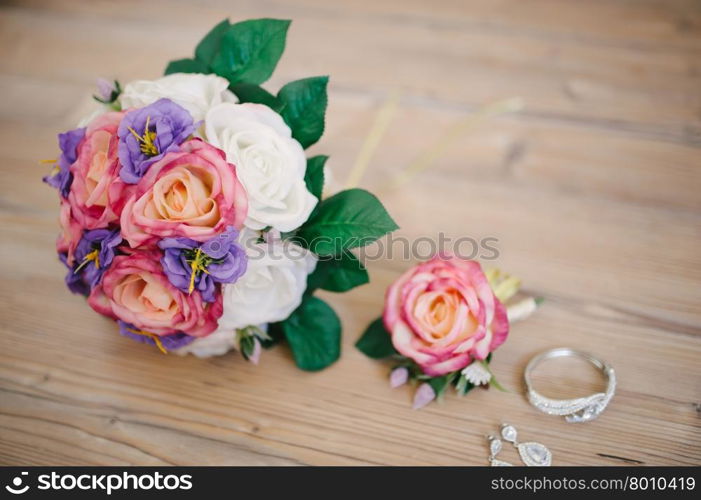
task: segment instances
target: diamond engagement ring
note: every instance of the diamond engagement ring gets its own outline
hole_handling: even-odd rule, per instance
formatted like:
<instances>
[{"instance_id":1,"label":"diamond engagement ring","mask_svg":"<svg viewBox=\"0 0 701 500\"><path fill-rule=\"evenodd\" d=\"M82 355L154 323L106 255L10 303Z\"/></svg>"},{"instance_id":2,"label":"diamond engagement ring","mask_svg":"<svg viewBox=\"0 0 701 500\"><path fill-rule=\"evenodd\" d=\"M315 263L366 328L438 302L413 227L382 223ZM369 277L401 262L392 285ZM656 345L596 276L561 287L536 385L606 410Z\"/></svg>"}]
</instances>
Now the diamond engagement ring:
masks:
<instances>
[{"instance_id":1,"label":"diamond engagement ring","mask_svg":"<svg viewBox=\"0 0 701 500\"><path fill-rule=\"evenodd\" d=\"M588 422L599 416L607 406L614 394L616 383L615 371L609 364L588 353L564 347L549 350L539 354L532 358L526 367L524 375L528 399L531 404L541 411L551 415L564 416L567 422ZM608 381L606 393L597 393L586 397L563 400L552 399L541 395L534 389L531 377L533 370L544 361L561 357L577 357L587 361L603 372Z\"/></svg>"}]
</instances>

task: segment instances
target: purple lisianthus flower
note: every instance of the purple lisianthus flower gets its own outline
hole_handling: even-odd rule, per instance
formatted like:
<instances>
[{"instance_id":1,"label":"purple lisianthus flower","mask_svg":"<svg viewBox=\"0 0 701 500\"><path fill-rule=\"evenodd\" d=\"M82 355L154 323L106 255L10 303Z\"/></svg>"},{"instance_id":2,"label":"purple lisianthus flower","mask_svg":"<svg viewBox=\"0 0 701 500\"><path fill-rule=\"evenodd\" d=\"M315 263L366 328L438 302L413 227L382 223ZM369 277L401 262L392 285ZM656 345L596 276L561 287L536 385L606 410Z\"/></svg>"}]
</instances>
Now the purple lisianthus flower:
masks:
<instances>
[{"instance_id":1,"label":"purple lisianthus flower","mask_svg":"<svg viewBox=\"0 0 701 500\"><path fill-rule=\"evenodd\" d=\"M58 134L58 140L61 153L55 171L43 178L43 181L53 187L58 189L60 194L63 198L67 198L69 193L73 178L69 168L77 160L77 147L85 135L86 128L78 128L67 132Z\"/></svg>"},{"instance_id":2,"label":"purple lisianthus flower","mask_svg":"<svg viewBox=\"0 0 701 500\"><path fill-rule=\"evenodd\" d=\"M79 293L87 296L90 292L100 281L104 272L111 264L116 252L116 248L122 240L119 230L96 229L85 232L77 245L74 255L75 261L73 266L68 266L66 254L59 254L60 259L69 269L65 279L68 288L74 293Z\"/></svg>"},{"instance_id":3,"label":"purple lisianthus flower","mask_svg":"<svg viewBox=\"0 0 701 500\"><path fill-rule=\"evenodd\" d=\"M192 116L181 106L168 99L163 98L145 107L129 111L123 118L118 129L119 142L118 147L118 155L121 163L120 176L125 183L132 184L137 183L147 170L150 165L159 160L167 153L176 150L196 129Z\"/></svg>"},{"instance_id":4,"label":"purple lisianthus flower","mask_svg":"<svg viewBox=\"0 0 701 500\"><path fill-rule=\"evenodd\" d=\"M165 238L157 244L164 252L161 262L166 275L171 283L182 292L190 293L195 290L199 290L203 299L207 302L215 302L215 283L232 283L236 281L245 273L247 265L247 258L244 249L237 243L238 231L232 226L228 226L226 231L203 243L187 238Z\"/></svg>"},{"instance_id":5,"label":"purple lisianthus flower","mask_svg":"<svg viewBox=\"0 0 701 500\"><path fill-rule=\"evenodd\" d=\"M61 252L59 255L59 260L69 269L65 277L65 282L70 291L75 294L80 294L86 297L90 294L91 290L90 286L85 282L80 274L73 272L73 267L68 264L67 252Z\"/></svg>"},{"instance_id":6,"label":"purple lisianthus flower","mask_svg":"<svg viewBox=\"0 0 701 500\"><path fill-rule=\"evenodd\" d=\"M191 336L181 332L165 335L157 335L153 333L143 331L131 324L118 320L120 334L137 341L143 343L156 346L162 351L167 352L183 347L194 341L196 337Z\"/></svg>"}]
</instances>

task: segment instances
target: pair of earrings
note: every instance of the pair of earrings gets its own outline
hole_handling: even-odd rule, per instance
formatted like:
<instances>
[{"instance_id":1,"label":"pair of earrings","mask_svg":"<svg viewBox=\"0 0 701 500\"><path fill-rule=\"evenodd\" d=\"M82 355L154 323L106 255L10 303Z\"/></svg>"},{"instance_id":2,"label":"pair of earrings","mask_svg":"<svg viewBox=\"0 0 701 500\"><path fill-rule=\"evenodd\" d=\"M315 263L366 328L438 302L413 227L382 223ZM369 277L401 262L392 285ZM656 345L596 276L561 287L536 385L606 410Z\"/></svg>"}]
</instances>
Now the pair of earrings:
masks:
<instances>
[{"instance_id":1,"label":"pair of earrings","mask_svg":"<svg viewBox=\"0 0 701 500\"><path fill-rule=\"evenodd\" d=\"M517 449L522 460L526 466L551 466L552 454L544 445L536 442L517 443L517 430L511 425L504 423L501 428L501 435L504 440L513 444ZM489 460L491 466L512 466L513 464L497 459L496 456L502 449L502 441L497 437L491 435L487 436L490 443L490 455Z\"/></svg>"}]
</instances>

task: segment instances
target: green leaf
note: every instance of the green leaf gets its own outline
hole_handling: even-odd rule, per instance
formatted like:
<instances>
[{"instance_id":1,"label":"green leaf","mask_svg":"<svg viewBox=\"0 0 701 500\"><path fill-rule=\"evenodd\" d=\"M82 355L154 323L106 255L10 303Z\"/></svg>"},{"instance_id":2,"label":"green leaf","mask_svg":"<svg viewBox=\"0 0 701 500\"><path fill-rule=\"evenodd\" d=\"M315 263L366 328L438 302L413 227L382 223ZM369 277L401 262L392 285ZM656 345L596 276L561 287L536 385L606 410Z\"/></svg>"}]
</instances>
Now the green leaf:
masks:
<instances>
[{"instance_id":1,"label":"green leaf","mask_svg":"<svg viewBox=\"0 0 701 500\"><path fill-rule=\"evenodd\" d=\"M489 367L489 364L491 360L492 354L491 352L484 361L481 361L482 366L491 374L491 378L488 385L493 386L498 390L502 392L511 392L502 386L497 380L493 373Z\"/></svg>"},{"instance_id":2,"label":"green leaf","mask_svg":"<svg viewBox=\"0 0 701 500\"><path fill-rule=\"evenodd\" d=\"M216 55L219 51L224 34L230 29L231 25L228 19L225 19L214 27L199 43L195 50L195 59L206 65L207 68L211 67L213 61Z\"/></svg>"},{"instance_id":3,"label":"green leaf","mask_svg":"<svg viewBox=\"0 0 701 500\"><path fill-rule=\"evenodd\" d=\"M290 21L265 18L245 21L231 25L221 37L219 51L214 55L211 66L215 73L228 79L232 85L243 82L254 84L260 84L267 80L272 74L285 48L286 36Z\"/></svg>"},{"instance_id":4,"label":"green leaf","mask_svg":"<svg viewBox=\"0 0 701 500\"><path fill-rule=\"evenodd\" d=\"M315 253L319 255L336 255L344 250L366 245L376 240L389 232L396 230L398 226L389 215L381 203L374 195L362 189L355 188L343 191L321 202L309 219L296 233L296 239L304 244Z\"/></svg>"},{"instance_id":5,"label":"green leaf","mask_svg":"<svg viewBox=\"0 0 701 500\"><path fill-rule=\"evenodd\" d=\"M285 336L292 350L297 366L303 370L312 371L318 371L332 364L340 357L341 343L341 324L339 318L330 306L320 299L310 296L305 296L302 303L282 324Z\"/></svg>"},{"instance_id":6,"label":"green leaf","mask_svg":"<svg viewBox=\"0 0 701 500\"><path fill-rule=\"evenodd\" d=\"M327 92L328 76L319 76L293 81L282 87L278 93L278 110L285 121L291 128L293 136L305 149L319 140L323 134L325 125L324 119L327 105Z\"/></svg>"},{"instance_id":7,"label":"green leaf","mask_svg":"<svg viewBox=\"0 0 701 500\"><path fill-rule=\"evenodd\" d=\"M240 102L245 103L254 103L263 104L271 108L276 108L276 104L277 102L276 97L258 85L246 83L237 83L239 84L230 85L229 89L237 96Z\"/></svg>"},{"instance_id":8,"label":"green leaf","mask_svg":"<svg viewBox=\"0 0 701 500\"><path fill-rule=\"evenodd\" d=\"M450 384L449 375L444 376L432 378L426 381L433 389L436 395L436 399L442 396L446 388Z\"/></svg>"},{"instance_id":9,"label":"green leaf","mask_svg":"<svg viewBox=\"0 0 701 500\"><path fill-rule=\"evenodd\" d=\"M210 73L208 66L200 61L192 59L180 59L169 62L164 74L167 75L174 73Z\"/></svg>"},{"instance_id":10,"label":"green leaf","mask_svg":"<svg viewBox=\"0 0 701 500\"><path fill-rule=\"evenodd\" d=\"M261 343L264 348L268 349L272 347L280 342L284 339L284 333L281 322L276 322L274 323L269 323L268 325L267 334L269 338L268 340L261 340Z\"/></svg>"},{"instance_id":11,"label":"green leaf","mask_svg":"<svg viewBox=\"0 0 701 500\"><path fill-rule=\"evenodd\" d=\"M331 271L331 266L326 264L322 264L322 260L319 260L313 272L307 276L307 286L304 294L311 295L318 289L322 287L327 280Z\"/></svg>"},{"instance_id":12,"label":"green leaf","mask_svg":"<svg viewBox=\"0 0 701 500\"><path fill-rule=\"evenodd\" d=\"M463 392L466 388L468 382L467 381L465 377L461 374L459 378L458 378L455 386L457 393L462 395Z\"/></svg>"},{"instance_id":13,"label":"green leaf","mask_svg":"<svg viewBox=\"0 0 701 500\"><path fill-rule=\"evenodd\" d=\"M364 333L354 346L369 357L375 359L379 359L398 354L391 341L391 337L385 328L383 323L382 318L378 318L369 325Z\"/></svg>"},{"instance_id":14,"label":"green leaf","mask_svg":"<svg viewBox=\"0 0 701 500\"><path fill-rule=\"evenodd\" d=\"M366 269L354 254L347 250L339 255L335 256L322 257L318 262L316 267L313 273L309 275L307 282L307 294L318 288L334 292L345 292L369 282L369 276Z\"/></svg>"},{"instance_id":15,"label":"green leaf","mask_svg":"<svg viewBox=\"0 0 701 500\"><path fill-rule=\"evenodd\" d=\"M324 166L328 158L326 155L319 155L307 159L307 163L305 175L305 181L307 189L317 198L321 200L324 182Z\"/></svg>"},{"instance_id":16,"label":"green leaf","mask_svg":"<svg viewBox=\"0 0 701 500\"><path fill-rule=\"evenodd\" d=\"M367 270L354 254L347 250L339 256L335 256L331 261L325 261L329 267L329 274L325 282L319 287L325 290L339 293L348 291L354 288L365 284L369 282L369 276Z\"/></svg>"},{"instance_id":17,"label":"green leaf","mask_svg":"<svg viewBox=\"0 0 701 500\"><path fill-rule=\"evenodd\" d=\"M497 380L493 374L489 382L490 386L493 386L498 390L502 392L510 392L510 391L502 386Z\"/></svg>"},{"instance_id":18,"label":"green leaf","mask_svg":"<svg viewBox=\"0 0 701 500\"><path fill-rule=\"evenodd\" d=\"M255 338L252 336L246 336L241 339L240 344L241 353L246 360L249 360L253 353L255 349Z\"/></svg>"},{"instance_id":19,"label":"green leaf","mask_svg":"<svg viewBox=\"0 0 701 500\"><path fill-rule=\"evenodd\" d=\"M463 396L473 389L474 385L467 380L461 373L455 386L457 393L461 396Z\"/></svg>"}]
</instances>

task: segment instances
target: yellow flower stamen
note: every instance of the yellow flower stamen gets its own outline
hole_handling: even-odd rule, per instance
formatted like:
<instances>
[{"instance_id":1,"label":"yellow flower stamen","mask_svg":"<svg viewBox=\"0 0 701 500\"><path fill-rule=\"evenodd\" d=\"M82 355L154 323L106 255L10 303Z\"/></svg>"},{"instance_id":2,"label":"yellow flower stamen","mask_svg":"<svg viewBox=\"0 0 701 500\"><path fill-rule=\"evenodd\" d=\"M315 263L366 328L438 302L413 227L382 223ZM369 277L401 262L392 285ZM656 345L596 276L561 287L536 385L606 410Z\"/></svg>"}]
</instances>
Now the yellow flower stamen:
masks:
<instances>
[{"instance_id":1,"label":"yellow flower stamen","mask_svg":"<svg viewBox=\"0 0 701 500\"><path fill-rule=\"evenodd\" d=\"M126 328L126 330L134 334L148 337L152 339L160 351L164 354L168 354L168 352L165 348L159 336L153 333L142 330L138 330L130 328Z\"/></svg>"},{"instance_id":2,"label":"yellow flower stamen","mask_svg":"<svg viewBox=\"0 0 701 500\"><path fill-rule=\"evenodd\" d=\"M83 259L79 266L75 269L74 273L77 273L91 261L95 263L95 266L98 270L100 267L99 254L99 250L95 249L86 255Z\"/></svg>"},{"instance_id":3,"label":"yellow flower stamen","mask_svg":"<svg viewBox=\"0 0 701 500\"><path fill-rule=\"evenodd\" d=\"M188 291L189 295L194 291L196 275L200 272L202 272L206 274L210 274L206 267L208 263L209 257L202 252L200 248L197 248L193 259L189 261L190 265L191 273L189 286Z\"/></svg>"},{"instance_id":4,"label":"yellow flower stamen","mask_svg":"<svg viewBox=\"0 0 701 500\"><path fill-rule=\"evenodd\" d=\"M198 247L195 259L192 260L191 265L191 274L188 292L190 294L194 291L195 281L197 269L197 258L199 255L200 250Z\"/></svg>"},{"instance_id":5,"label":"yellow flower stamen","mask_svg":"<svg viewBox=\"0 0 701 500\"><path fill-rule=\"evenodd\" d=\"M53 164L53 167L49 174L50 178L54 176L60 171L60 167L57 159L45 159L43 160L39 160L40 165L41 164Z\"/></svg>"},{"instance_id":6,"label":"yellow flower stamen","mask_svg":"<svg viewBox=\"0 0 701 500\"><path fill-rule=\"evenodd\" d=\"M157 136L155 131L149 131L150 116L148 116L145 125L143 135L139 135L133 128L129 127L128 130L130 131L140 144L140 149L142 153L148 156L155 156L159 154L158 148L154 142Z\"/></svg>"}]
</instances>

